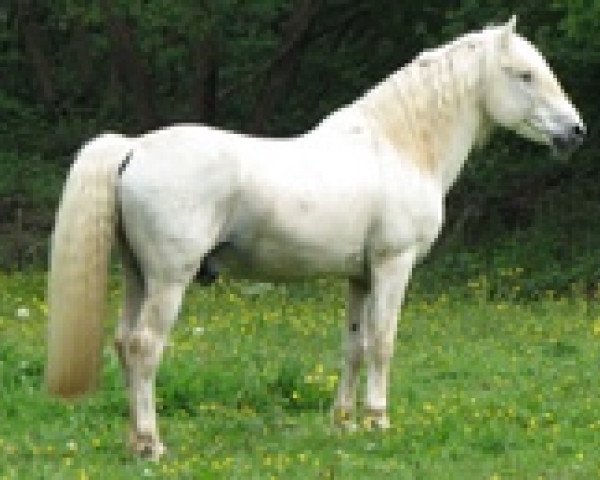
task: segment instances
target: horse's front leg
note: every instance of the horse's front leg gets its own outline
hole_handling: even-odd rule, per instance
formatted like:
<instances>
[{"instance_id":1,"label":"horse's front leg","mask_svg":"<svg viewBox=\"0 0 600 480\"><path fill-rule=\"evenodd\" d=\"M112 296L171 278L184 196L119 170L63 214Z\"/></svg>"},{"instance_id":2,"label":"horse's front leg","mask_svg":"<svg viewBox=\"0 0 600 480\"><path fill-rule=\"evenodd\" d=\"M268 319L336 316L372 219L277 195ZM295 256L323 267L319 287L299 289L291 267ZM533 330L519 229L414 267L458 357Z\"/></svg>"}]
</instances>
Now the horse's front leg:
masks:
<instances>
[{"instance_id":1,"label":"horse's front leg","mask_svg":"<svg viewBox=\"0 0 600 480\"><path fill-rule=\"evenodd\" d=\"M159 438L155 404L155 381L156 373L162 353L167 340L168 333L178 313L185 287L179 284L167 285L149 282L148 289L148 294L143 304L139 320L127 339L127 365L129 369L132 428L130 436L131 446L135 452L142 456L156 460L164 453L165 449Z\"/></svg>"},{"instance_id":2,"label":"horse's front leg","mask_svg":"<svg viewBox=\"0 0 600 480\"><path fill-rule=\"evenodd\" d=\"M339 385L333 411L333 422L335 426L351 430L355 429L354 414L356 392L360 369L363 360L364 350L364 321L369 290L365 283L350 279L349 284L346 314L346 323L343 335L343 360Z\"/></svg>"},{"instance_id":3,"label":"horse's front leg","mask_svg":"<svg viewBox=\"0 0 600 480\"><path fill-rule=\"evenodd\" d=\"M367 379L365 405L365 425L384 429L389 428L390 424L387 409L388 386L390 365L393 353L399 311L416 257L416 249L411 249L397 256L380 260L372 266L372 277L369 310L365 320L365 349L367 372Z\"/></svg>"}]
</instances>

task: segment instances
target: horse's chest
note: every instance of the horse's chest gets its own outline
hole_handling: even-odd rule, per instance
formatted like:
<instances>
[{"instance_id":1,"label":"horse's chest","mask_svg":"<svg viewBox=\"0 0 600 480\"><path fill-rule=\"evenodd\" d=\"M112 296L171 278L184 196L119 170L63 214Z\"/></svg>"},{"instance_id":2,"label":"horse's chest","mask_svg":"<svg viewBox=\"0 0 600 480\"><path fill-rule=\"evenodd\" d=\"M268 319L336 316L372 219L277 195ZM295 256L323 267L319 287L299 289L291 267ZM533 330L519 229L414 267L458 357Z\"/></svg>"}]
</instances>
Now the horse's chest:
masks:
<instances>
[{"instance_id":1,"label":"horse's chest","mask_svg":"<svg viewBox=\"0 0 600 480\"><path fill-rule=\"evenodd\" d=\"M427 251L438 235L443 222L443 195L436 187L432 188L424 182L420 185L408 186L404 189L397 189L394 193L389 195L384 203L386 207L382 211L372 236L372 245L375 250L397 252L416 246L422 252Z\"/></svg>"}]
</instances>

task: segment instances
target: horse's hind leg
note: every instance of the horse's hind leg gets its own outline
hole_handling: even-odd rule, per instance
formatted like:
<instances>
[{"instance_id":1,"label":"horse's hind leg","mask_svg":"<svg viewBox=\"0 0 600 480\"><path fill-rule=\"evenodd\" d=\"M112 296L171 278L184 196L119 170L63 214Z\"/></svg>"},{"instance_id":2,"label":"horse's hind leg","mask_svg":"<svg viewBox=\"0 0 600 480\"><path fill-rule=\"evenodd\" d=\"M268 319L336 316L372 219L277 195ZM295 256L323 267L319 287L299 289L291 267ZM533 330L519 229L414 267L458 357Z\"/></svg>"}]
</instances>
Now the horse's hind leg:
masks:
<instances>
[{"instance_id":1,"label":"horse's hind leg","mask_svg":"<svg viewBox=\"0 0 600 480\"><path fill-rule=\"evenodd\" d=\"M366 312L369 291L367 286L355 280L350 280L349 287L346 314L346 324L343 336L343 358L341 376L333 412L333 424L350 430L355 427L353 416L359 374L364 354L364 331L365 327L364 320Z\"/></svg>"},{"instance_id":2,"label":"horse's hind leg","mask_svg":"<svg viewBox=\"0 0 600 480\"><path fill-rule=\"evenodd\" d=\"M140 314L144 292L144 283L140 273L135 264L125 257L123 262L124 284L124 298L121 315L118 322L115 337L115 345L117 353L122 369L126 384L129 385L129 370L127 365L126 350L127 341L131 331L133 331Z\"/></svg>"},{"instance_id":3,"label":"horse's hind leg","mask_svg":"<svg viewBox=\"0 0 600 480\"><path fill-rule=\"evenodd\" d=\"M130 379L130 393L132 428L130 440L132 448L139 454L157 460L165 449L159 439L155 405L155 381L156 373L162 353L167 340L167 336L177 316L179 310L186 285L182 283L168 283L153 281L147 283L146 296L143 302L138 322L128 336L127 344L127 356Z\"/></svg>"}]
</instances>

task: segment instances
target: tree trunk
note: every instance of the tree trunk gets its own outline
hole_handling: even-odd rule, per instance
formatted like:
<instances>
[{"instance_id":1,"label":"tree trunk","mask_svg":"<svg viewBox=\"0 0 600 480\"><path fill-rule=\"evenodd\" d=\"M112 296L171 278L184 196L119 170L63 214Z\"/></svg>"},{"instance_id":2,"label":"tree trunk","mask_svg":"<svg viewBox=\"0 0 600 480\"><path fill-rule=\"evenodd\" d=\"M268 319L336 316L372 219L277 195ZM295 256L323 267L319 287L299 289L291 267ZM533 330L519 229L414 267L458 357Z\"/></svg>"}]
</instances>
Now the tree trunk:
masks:
<instances>
[{"instance_id":1,"label":"tree trunk","mask_svg":"<svg viewBox=\"0 0 600 480\"><path fill-rule=\"evenodd\" d=\"M116 11L114 0L100 0L106 15L108 29L112 40L112 54L121 83L126 86L127 92L133 96L136 111L141 129L146 130L156 127L158 123L152 95L151 81L146 65L135 46L135 36L131 27Z\"/></svg>"},{"instance_id":2,"label":"tree trunk","mask_svg":"<svg viewBox=\"0 0 600 480\"><path fill-rule=\"evenodd\" d=\"M35 16L35 11L31 0L17 0L17 17L20 34L23 38L25 51L38 86L38 90L41 100L49 110L54 110L56 106L57 95L53 77L53 69L50 60L44 51L44 47L47 43L44 32Z\"/></svg>"},{"instance_id":3,"label":"tree trunk","mask_svg":"<svg viewBox=\"0 0 600 480\"><path fill-rule=\"evenodd\" d=\"M74 20L73 32L71 42L71 47L73 51L77 67L80 89L77 93L81 98L88 98L93 94L94 80L94 62L91 53L91 49L88 40L88 33L81 17Z\"/></svg>"},{"instance_id":4,"label":"tree trunk","mask_svg":"<svg viewBox=\"0 0 600 480\"><path fill-rule=\"evenodd\" d=\"M250 119L249 130L253 133L265 133L267 123L277 106L288 90L292 81L308 39L308 34L315 18L322 4L322 0L298 0L292 13L288 20L282 27L282 43L267 71L263 85L259 93Z\"/></svg>"},{"instance_id":5,"label":"tree trunk","mask_svg":"<svg viewBox=\"0 0 600 480\"><path fill-rule=\"evenodd\" d=\"M195 69L195 75L194 89L192 93L192 97L197 119L202 123L214 125L216 117L217 106L218 62L218 45L213 32L207 34L204 38L200 40L198 45L192 46Z\"/></svg>"}]
</instances>

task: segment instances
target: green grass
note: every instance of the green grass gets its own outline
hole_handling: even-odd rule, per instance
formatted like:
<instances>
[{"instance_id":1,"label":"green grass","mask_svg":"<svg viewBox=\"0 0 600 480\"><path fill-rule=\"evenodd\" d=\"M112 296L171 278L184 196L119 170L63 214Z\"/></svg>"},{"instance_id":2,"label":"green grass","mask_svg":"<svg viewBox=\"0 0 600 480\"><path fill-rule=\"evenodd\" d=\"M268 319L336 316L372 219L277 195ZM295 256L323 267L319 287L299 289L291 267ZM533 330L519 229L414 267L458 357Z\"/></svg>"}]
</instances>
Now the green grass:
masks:
<instances>
[{"instance_id":1,"label":"green grass","mask_svg":"<svg viewBox=\"0 0 600 480\"><path fill-rule=\"evenodd\" d=\"M379 478L422 479L587 479L600 477L600 388L597 375L600 355L600 305L575 293L564 299L548 292L535 301L490 300L488 280L479 274L462 288L441 294L426 288L419 277L411 290L399 331L390 400L393 428L386 433L361 431L342 435L330 429L328 413L338 375L344 287L339 282L321 281L260 289L247 282L223 282L208 289L192 288L159 373L158 386L161 433L170 451L159 465L131 458L124 442L128 407L114 351L106 346L104 382L100 391L82 402L67 405L48 398L42 391L45 323L44 275L33 273L0 276L0 478L119 478L356 479ZM498 272L513 293L524 275L519 269ZM112 302L115 313L120 294L115 280Z\"/></svg>"}]
</instances>

